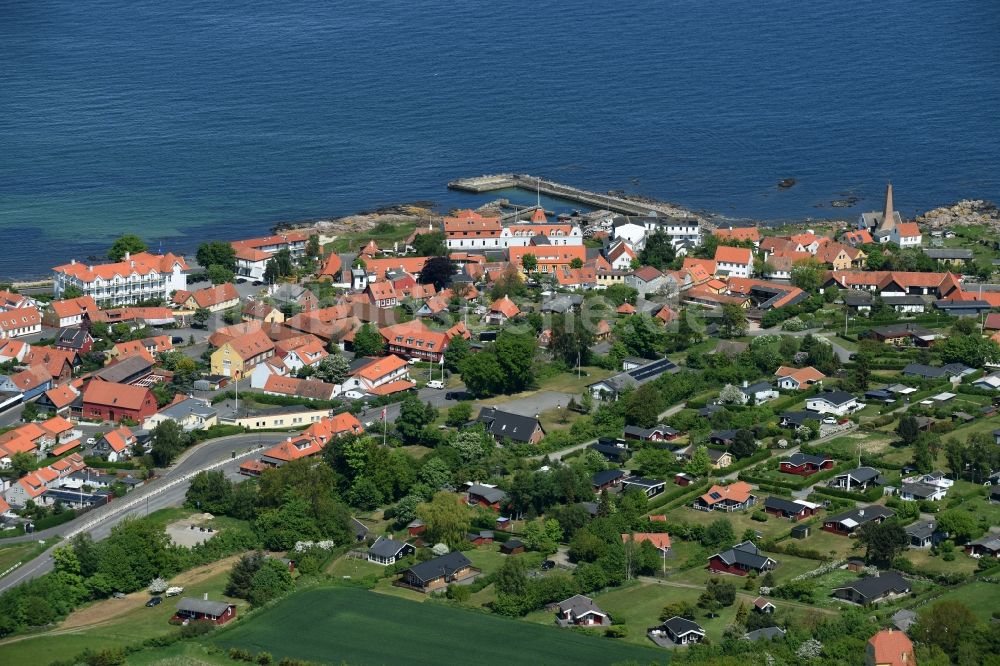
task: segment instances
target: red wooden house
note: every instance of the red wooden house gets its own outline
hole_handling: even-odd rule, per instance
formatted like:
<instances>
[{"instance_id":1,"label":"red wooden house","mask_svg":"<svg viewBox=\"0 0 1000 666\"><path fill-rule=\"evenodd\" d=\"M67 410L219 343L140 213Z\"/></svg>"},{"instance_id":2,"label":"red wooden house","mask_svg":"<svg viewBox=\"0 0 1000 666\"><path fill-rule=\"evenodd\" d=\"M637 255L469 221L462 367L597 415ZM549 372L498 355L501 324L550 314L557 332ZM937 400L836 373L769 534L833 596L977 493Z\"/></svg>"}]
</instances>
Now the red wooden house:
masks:
<instances>
[{"instance_id":1,"label":"red wooden house","mask_svg":"<svg viewBox=\"0 0 1000 666\"><path fill-rule=\"evenodd\" d=\"M237 614L236 605L222 601L209 601L206 594L204 599L184 598L177 604L177 610L172 619L182 621L201 621L210 622L217 625L223 625L235 618Z\"/></svg>"},{"instance_id":2,"label":"red wooden house","mask_svg":"<svg viewBox=\"0 0 1000 666\"><path fill-rule=\"evenodd\" d=\"M497 488L480 484L472 484L468 491L468 503L471 507L477 505L500 512L501 504L506 500L507 496L505 492Z\"/></svg>"},{"instance_id":3,"label":"red wooden house","mask_svg":"<svg viewBox=\"0 0 1000 666\"><path fill-rule=\"evenodd\" d=\"M793 474L801 476L809 476L823 470L831 469L834 465L834 461L831 457L820 455L810 455L797 452L780 462L779 470L784 473Z\"/></svg>"},{"instance_id":4,"label":"red wooden house","mask_svg":"<svg viewBox=\"0 0 1000 666\"><path fill-rule=\"evenodd\" d=\"M773 496L769 496L764 503L764 509L766 513L783 518L788 518L796 522L806 518L815 514L819 507L815 504L798 500L794 501L779 497Z\"/></svg>"}]
</instances>

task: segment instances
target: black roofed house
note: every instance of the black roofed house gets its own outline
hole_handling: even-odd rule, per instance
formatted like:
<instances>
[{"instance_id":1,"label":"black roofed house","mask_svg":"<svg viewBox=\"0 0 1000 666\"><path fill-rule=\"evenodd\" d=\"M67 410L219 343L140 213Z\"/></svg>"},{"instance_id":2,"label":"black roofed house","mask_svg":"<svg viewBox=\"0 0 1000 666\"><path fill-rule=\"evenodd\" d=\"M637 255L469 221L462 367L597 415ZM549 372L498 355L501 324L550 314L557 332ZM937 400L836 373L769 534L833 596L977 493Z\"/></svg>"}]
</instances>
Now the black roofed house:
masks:
<instances>
[{"instance_id":1,"label":"black roofed house","mask_svg":"<svg viewBox=\"0 0 1000 666\"><path fill-rule=\"evenodd\" d=\"M590 445L590 449L599 453L611 462L620 463L626 462L630 456L630 451L625 441L606 438L601 438L595 443Z\"/></svg>"},{"instance_id":2,"label":"black roofed house","mask_svg":"<svg viewBox=\"0 0 1000 666\"><path fill-rule=\"evenodd\" d=\"M636 476L632 476L622 480L622 491L625 492L632 488L637 488L644 492L648 499L665 492L665 481L661 480L648 479Z\"/></svg>"},{"instance_id":3,"label":"black roofed house","mask_svg":"<svg viewBox=\"0 0 1000 666\"><path fill-rule=\"evenodd\" d=\"M237 612L234 604L222 601L209 601L207 592L202 599L184 597L178 603L176 612L172 619L179 621L203 621L218 625L225 624L236 617Z\"/></svg>"},{"instance_id":4,"label":"black roofed house","mask_svg":"<svg viewBox=\"0 0 1000 666\"><path fill-rule=\"evenodd\" d=\"M661 625L648 629L648 635L653 642L663 647L671 647L671 645L685 645L701 642L705 637L705 630L695 622L679 616L674 616L665 621Z\"/></svg>"},{"instance_id":5,"label":"black roofed house","mask_svg":"<svg viewBox=\"0 0 1000 666\"><path fill-rule=\"evenodd\" d=\"M902 323L873 328L868 333L869 337L886 344L900 345L909 344L925 347L931 346L938 337L936 333L924 327L910 323Z\"/></svg>"},{"instance_id":6,"label":"black roofed house","mask_svg":"<svg viewBox=\"0 0 1000 666\"><path fill-rule=\"evenodd\" d=\"M965 546L966 553L975 558L988 557L1000 558L1000 534L992 533L981 538L971 542Z\"/></svg>"},{"instance_id":7,"label":"black roofed house","mask_svg":"<svg viewBox=\"0 0 1000 666\"><path fill-rule=\"evenodd\" d=\"M93 346L94 340L87 328L78 328L66 327L60 329L57 334L53 346L57 349L75 352L78 354L84 354L90 351Z\"/></svg>"},{"instance_id":8,"label":"black roofed house","mask_svg":"<svg viewBox=\"0 0 1000 666\"><path fill-rule=\"evenodd\" d=\"M745 541L728 550L716 554L710 557L708 567L711 571L745 576L750 571L762 572L774 569L777 565L776 561L764 555L752 541Z\"/></svg>"},{"instance_id":9,"label":"black roofed house","mask_svg":"<svg viewBox=\"0 0 1000 666\"><path fill-rule=\"evenodd\" d=\"M948 364L940 367L916 363L906 364L902 371L903 376L909 376L932 380L937 379L948 379L954 382L958 381L963 377L974 372L975 370L959 363Z\"/></svg>"},{"instance_id":10,"label":"black roofed house","mask_svg":"<svg viewBox=\"0 0 1000 666\"><path fill-rule=\"evenodd\" d=\"M917 621L917 615L914 611L907 609L901 609L892 615L891 621L894 626L901 631L907 632Z\"/></svg>"},{"instance_id":11,"label":"black roofed house","mask_svg":"<svg viewBox=\"0 0 1000 666\"><path fill-rule=\"evenodd\" d=\"M936 545L947 538L947 534L938 529L936 522L932 520L919 520L904 528L909 541L909 547L921 549L928 548Z\"/></svg>"},{"instance_id":12,"label":"black roofed house","mask_svg":"<svg viewBox=\"0 0 1000 666\"><path fill-rule=\"evenodd\" d=\"M556 624L563 627L572 626L603 626L611 624L611 618L594 603L592 599L583 595L575 595L557 604Z\"/></svg>"},{"instance_id":13,"label":"black roofed house","mask_svg":"<svg viewBox=\"0 0 1000 666\"><path fill-rule=\"evenodd\" d=\"M942 299L934 300L934 307L944 313L955 317L978 316L983 313L989 312L993 306L989 301L977 299L962 300Z\"/></svg>"},{"instance_id":14,"label":"black roofed house","mask_svg":"<svg viewBox=\"0 0 1000 666\"><path fill-rule=\"evenodd\" d=\"M704 418L710 418L714 414L725 409L724 406L716 404L709 404L699 410L698 413L699 417Z\"/></svg>"},{"instance_id":15,"label":"black roofed house","mask_svg":"<svg viewBox=\"0 0 1000 666\"><path fill-rule=\"evenodd\" d=\"M770 496L765 499L764 505L764 509L766 513L780 517L791 519L793 521L798 521L813 515L819 509L819 505L801 500L791 500L775 496Z\"/></svg>"},{"instance_id":16,"label":"black roofed house","mask_svg":"<svg viewBox=\"0 0 1000 666\"><path fill-rule=\"evenodd\" d=\"M651 428L642 428L638 426L625 426L624 431L624 437L627 439L636 439L644 441L669 441L677 438L680 434L680 432L668 426L660 424Z\"/></svg>"},{"instance_id":17,"label":"black roofed house","mask_svg":"<svg viewBox=\"0 0 1000 666\"><path fill-rule=\"evenodd\" d=\"M713 469L723 469L733 465L733 457L730 452L723 450L711 448L706 448L706 452L712 464ZM675 451L676 455L678 461L688 460L692 457L699 447L692 444ZM735 433L735 431L721 431L722 433L729 432ZM720 435L717 431L713 436Z\"/></svg>"},{"instance_id":18,"label":"black roofed house","mask_svg":"<svg viewBox=\"0 0 1000 666\"><path fill-rule=\"evenodd\" d=\"M896 402L897 398L897 395L887 389L874 389L867 391L864 395L865 399L869 401L878 402L889 404Z\"/></svg>"},{"instance_id":19,"label":"black roofed house","mask_svg":"<svg viewBox=\"0 0 1000 666\"><path fill-rule=\"evenodd\" d=\"M655 379L665 373L675 373L680 371L679 367L667 358L649 362L645 364L591 384L587 388L595 399L599 399L611 401L616 401L625 389L633 389Z\"/></svg>"},{"instance_id":20,"label":"black roofed house","mask_svg":"<svg viewBox=\"0 0 1000 666\"><path fill-rule=\"evenodd\" d=\"M444 555L416 564L403 572L402 578L398 579L394 584L425 592L431 592L447 587L448 584L474 578L479 572L465 555L458 551L453 551Z\"/></svg>"},{"instance_id":21,"label":"black roofed house","mask_svg":"<svg viewBox=\"0 0 1000 666\"><path fill-rule=\"evenodd\" d=\"M618 486L625 477L625 471L618 469L603 470L594 474L592 478L592 482L595 492L599 492L605 489Z\"/></svg>"},{"instance_id":22,"label":"black roofed house","mask_svg":"<svg viewBox=\"0 0 1000 666\"><path fill-rule=\"evenodd\" d=\"M925 312L926 304L922 297L914 294L908 295L883 296L883 301L885 305L900 313L916 314Z\"/></svg>"},{"instance_id":23,"label":"black roofed house","mask_svg":"<svg viewBox=\"0 0 1000 666\"><path fill-rule=\"evenodd\" d=\"M965 262L973 259L973 250L968 248L923 248L923 252L929 257L941 263L946 264L963 265Z\"/></svg>"},{"instance_id":24,"label":"black roofed house","mask_svg":"<svg viewBox=\"0 0 1000 666\"><path fill-rule=\"evenodd\" d=\"M870 486L882 483L881 471L868 466L852 469L835 476L831 482L829 487L852 491L858 491L865 490Z\"/></svg>"},{"instance_id":25,"label":"black roofed house","mask_svg":"<svg viewBox=\"0 0 1000 666\"><path fill-rule=\"evenodd\" d=\"M778 627L766 627L748 632L744 635L744 639L754 642L761 640L767 641L784 638L786 631Z\"/></svg>"},{"instance_id":26,"label":"black roofed house","mask_svg":"<svg viewBox=\"0 0 1000 666\"><path fill-rule=\"evenodd\" d=\"M822 470L831 469L834 465L834 458L824 455L813 455L796 452L783 459L779 464L779 471L784 473L802 476L809 476Z\"/></svg>"},{"instance_id":27,"label":"black roofed house","mask_svg":"<svg viewBox=\"0 0 1000 666\"><path fill-rule=\"evenodd\" d=\"M905 482L900 485L899 496L901 500L908 501L935 501L943 499L947 493L947 489L938 486L920 482Z\"/></svg>"},{"instance_id":28,"label":"black roofed house","mask_svg":"<svg viewBox=\"0 0 1000 666\"><path fill-rule=\"evenodd\" d=\"M790 428L794 430L799 430L805 427L808 421L814 421L818 422L820 419L816 412L811 411L799 410L801 411L787 412L782 413L778 424L783 428Z\"/></svg>"},{"instance_id":29,"label":"black roofed house","mask_svg":"<svg viewBox=\"0 0 1000 666\"><path fill-rule=\"evenodd\" d=\"M494 540L494 532L491 530L480 530L479 532L467 533L467 539L472 545L477 546L492 544Z\"/></svg>"},{"instance_id":30,"label":"black roofed house","mask_svg":"<svg viewBox=\"0 0 1000 666\"><path fill-rule=\"evenodd\" d=\"M776 399L779 395L778 391L767 381L761 381L751 384L745 381L736 389L740 391L742 404L754 404L758 405L771 400Z\"/></svg>"},{"instance_id":31,"label":"black roofed house","mask_svg":"<svg viewBox=\"0 0 1000 666\"><path fill-rule=\"evenodd\" d=\"M842 292L842 299L846 307L859 312L865 312L870 311L873 301L873 296L870 292L856 289L852 289Z\"/></svg>"},{"instance_id":32,"label":"black roofed house","mask_svg":"<svg viewBox=\"0 0 1000 666\"><path fill-rule=\"evenodd\" d=\"M834 589L833 594L836 598L862 605L873 604L909 593L912 589L910 583L895 571L884 571L872 576L861 578L841 587Z\"/></svg>"},{"instance_id":33,"label":"black roofed house","mask_svg":"<svg viewBox=\"0 0 1000 666\"><path fill-rule=\"evenodd\" d=\"M500 444L506 439L516 443L537 443L544 437L545 432L537 417L528 417L492 408L483 407L480 412L476 421L484 424L486 429L495 439Z\"/></svg>"},{"instance_id":34,"label":"black roofed house","mask_svg":"<svg viewBox=\"0 0 1000 666\"><path fill-rule=\"evenodd\" d=\"M514 538L500 544L500 553L507 555L513 555L523 553L525 550L525 546L521 540Z\"/></svg>"},{"instance_id":35,"label":"black roofed house","mask_svg":"<svg viewBox=\"0 0 1000 666\"><path fill-rule=\"evenodd\" d=\"M379 537L371 546L368 551L367 558L369 562L386 566L391 565L408 555L415 553L415 548L410 544L383 537Z\"/></svg>"},{"instance_id":36,"label":"black roofed house","mask_svg":"<svg viewBox=\"0 0 1000 666\"><path fill-rule=\"evenodd\" d=\"M838 416L843 416L863 408L864 404L858 403L855 396L845 391L837 390L826 390L819 394L806 399L806 409L821 414L830 414Z\"/></svg>"},{"instance_id":37,"label":"black roofed house","mask_svg":"<svg viewBox=\"0 0 1000 666\"><path fill-rule=\"evenodd\" d=\"M350 529L355 538L355 540L359 542L364 541L367 537L369 532L369 528L357 519L352 517L350 523Z\"/></svg>"},{"instance_id":38,"label":"black roofed house","mask_svg":"<svg viewBox=\"0 0 1000 666\"><path fill-rule=\"evenodd\" d=\"M896 514L890 509L880 505L872 505L859 507L825 518L822 530L845 536L850 535L863 525L870 522L880 523Z\"/></svg>"},{"instance_id":39,"label":"black roofed house","mask_svg":"<svg viewBox=\"0 0 1000 666\"><path fill-rule=\"evenodd\" d=\"M468 495L468 503L471 507L477 505L499 511L503 502L507 499L506 493L498 488L482 484L472 484L467 491Z\"/></svg>"},{"instance_id":40,"label":"black roofed house","mask_svg":"<svg viewBox=\"0 0 1000 666\"><path fill-rule=\"evenodd\" d=\"M712 431L709 436L709 440L711 444L719 446L730 446L734 443L737 431L733 429L727 429L725 430L720 430Z\"/></svg>"}]
</instances>

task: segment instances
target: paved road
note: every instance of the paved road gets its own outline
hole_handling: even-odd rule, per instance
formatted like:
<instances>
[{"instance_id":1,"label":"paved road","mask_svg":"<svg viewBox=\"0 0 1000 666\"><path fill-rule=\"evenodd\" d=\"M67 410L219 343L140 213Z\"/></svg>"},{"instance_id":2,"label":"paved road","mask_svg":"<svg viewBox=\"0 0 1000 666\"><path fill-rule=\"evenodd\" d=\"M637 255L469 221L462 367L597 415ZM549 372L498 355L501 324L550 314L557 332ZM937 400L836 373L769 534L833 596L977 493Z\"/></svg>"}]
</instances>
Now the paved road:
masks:
<instances>
[{"instance_id":1,"label":"paved road","mask_svg":"<svg viewBox=\"0 0 1000 666\"><path fill-rule=\"evenodd\" d=\"M272 445L283 440L288 435L284 433L249 433L210 440L192 449L169 470L163 473L159 478L105 507L97 509L67 523L32 534L1 540L0 544L43 540L48 541L57 536L70 536L99 517L107 517L102 522L86 530L96 541L105 538L114 526L129 516L143 516L162 508L181 504L189 484L188 480L181 481L164 490L164 486L215 463L229 460L235 451L238 458L224 464L221 468L230 476L235 475L239 463L260 446ZM0 580L0 594L19 583L51 571L53 547Z\"/></svg>"}]
</instances>

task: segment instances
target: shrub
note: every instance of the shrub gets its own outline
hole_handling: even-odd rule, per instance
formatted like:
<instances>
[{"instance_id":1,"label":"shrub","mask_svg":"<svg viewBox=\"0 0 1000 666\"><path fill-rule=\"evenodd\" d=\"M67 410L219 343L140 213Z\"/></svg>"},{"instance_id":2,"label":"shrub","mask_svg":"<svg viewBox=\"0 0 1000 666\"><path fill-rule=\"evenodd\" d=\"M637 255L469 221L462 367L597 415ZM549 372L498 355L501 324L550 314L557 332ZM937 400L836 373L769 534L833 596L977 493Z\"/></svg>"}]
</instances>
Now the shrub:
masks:
<instances>
[{"instance_id":1,"label":"shrub","mask_svg":"<svg viewBox=\"0 0 1000 666\"><path fill-rule=\"evenodd\" d=\"M766 512L759 510L751 514L751 519L758 522L766 522L768 519Z\"/></svg>"},{"instance_id":2,"label":"shrub","mask_svg":"<svg viewBox=\"0 0 1000 666\"><path fill-rule=\"evenodd\" d=\"M612 638L624 638L628 636L628 628L624 625L613 625L605 629L605 637Z\"/></svg>"},{"instance_id":3,"label":"shrub","mask_svg":"<svg viewBox=\"0 0 1000 666\"><path fill-rule=\"evenodd\" d=\"M195 621L181 627L180 635L184 638L192 638L204 635L210 632L214 629L214 625L210 622L206 621Z\"/></svg>"},{"instance_id":4,"label":"shrub","mask_svg":"<svg viewBox=\"0 0 1000 666\"><path fill-rule=\"evenodd\" d=\"M232 660L252 662L253 660L253 654L248 650L234 647L229 649L228 655Z\"/></svg>"},{"instance_id":5,"label":"shrub","mask_svg":"<svg viewBox=\"0 0 1000 666\"><path fill-rule=\"evenodd\" d=\"M256 658L256 662L260 665L265 666L272 663L273 658L270 652L263 651L258 653Z\"/></svg>"}]
</instances>

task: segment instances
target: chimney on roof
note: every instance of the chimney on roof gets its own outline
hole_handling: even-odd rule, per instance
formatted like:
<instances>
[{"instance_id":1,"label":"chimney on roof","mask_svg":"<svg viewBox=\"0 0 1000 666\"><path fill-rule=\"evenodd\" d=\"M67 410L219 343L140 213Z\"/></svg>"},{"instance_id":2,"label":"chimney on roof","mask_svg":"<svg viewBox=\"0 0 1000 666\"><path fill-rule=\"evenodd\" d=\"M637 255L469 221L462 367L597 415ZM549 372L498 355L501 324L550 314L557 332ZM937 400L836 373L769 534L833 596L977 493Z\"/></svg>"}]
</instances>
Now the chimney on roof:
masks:
<instances>
[{"instance_id":1,"label":"chimney on roof","mask_svg":"<svg viewBox=\"0 0 1000 666\"><path fill-rule=\"evenodd\" d=\"M76 262L75 258L72 258L70 263L72 264L70 265L75 265L76 263Z\"/></svg>"},{"instance_id":2,"label":"chimney on roof","mask_svg":"<svg viewBox=\"0 0 1000 666\"><path fill-rule=\"evenodd\" d=\"M882 226L886 229L890 229L894 227L893 191L891 181L887 185L883 215Z\"/></svg>"},{"instance_id":3,"label":"chimney on roof","mask_svg":"<svg viewBox=\"0 0 1000 666\"><path fill-rule=\"evenodd\" d=\"M126 251L124 255L124 259L127 261L130 260L130 252L128 251Z\"/></svg>"},{"instance_id":4,"label":"chimney on roof","mask_svg":"<svg viewBox=\"0 0 1000 666\"><path fill-rule=\"evenodd\" d=\"M863 517L865 512L865 510L864 509L860 509L858 513L859 517Z\"/></svg>"}]
</instances>

